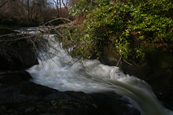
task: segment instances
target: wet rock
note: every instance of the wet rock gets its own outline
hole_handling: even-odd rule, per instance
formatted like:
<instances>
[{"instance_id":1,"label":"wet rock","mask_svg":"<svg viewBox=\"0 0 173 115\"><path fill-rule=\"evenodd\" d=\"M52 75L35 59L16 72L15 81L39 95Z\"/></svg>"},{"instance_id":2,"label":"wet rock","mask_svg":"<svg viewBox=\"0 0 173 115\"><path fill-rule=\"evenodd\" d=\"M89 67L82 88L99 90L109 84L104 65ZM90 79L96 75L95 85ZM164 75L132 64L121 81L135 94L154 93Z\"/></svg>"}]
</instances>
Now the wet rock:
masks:
<instances>
[{"instance_id":1,"label":"wet rock","mask_svg":"<svg viewBox=\"0 0 173 115\"><path fill-rule=\"evenodd\" d=\"M125 115L131 115L126 112L121 110L121 109L117 111L121 111L121 112L122 113L118 112L114 114L110 114L111 112L104 111L104 109L100 110L100 108L96 108L92 103L86 103L88 102L72 99L57 99L53 101L57 104L52 105L52 101L46 101L42 100L25 102L19 103L12 103L4 105L6 108L2 110L1 108L0 110L0 114L7 115L12 115L13 112L13 115L33 115L54 115L52 114L61 115L98 115L96 114L103 115ZM138 114L132 114L135 115L140 115Z\"/></svg>"},{"instance_id":2,"label":"wet rock","mask_svg":"<svg viewBox=\"0 0 173 115\"><path fill-rule=\"evenodd\" d=\"M38 64L37 56L36 54L36 50L34 44L34 40L33 38L29 38L25 35L8 34L10 35L6 36L0 37L1 42L0 43L0 71L18 70L25 69L30 67L36 64Z\"/></svg>"},{"instance_id":3,"label":"wet rock","mask_svg":"<svg viewBox=\"0 0 173 115\"><path fill-rule=\"evenodd\" d=\"M98 115L96 114L103 115L139 115L140 113L134 108L130 106L129 105L128 101L121 96L118 95L113 93L100 93L86 94L82 92L72 92L74 91L61 92L47 87L32 83L28 80L32 79L28 73L24 71L20 71L22 72L15 72L0 74L0 85L1 83L0 90L0 114L5 115Z\"/></svg>"},{"instance_id":4,"label":"wet rock","mask_svg":"<svg viewBox=\"0 0 173 115\"><path fill-rule=\"evenodd\" d=\"M109 115L140 115L139 111L138 111L135 109L134 108L128 101L128 100L121 96L114 93L110 93L109 92L105 93L97 93L91 94L92 97L95 102L95 104L99 110L100 110L102 114Z\"/></svg>"},{"instance_id":5,"label":"wet rock","mask_svg":"<svg viewBox=\"0 0 173 115\"><path fill-rule=\"evenodd\" d=\"M26 101L40 99L40 98L49 94L56 91L56 90L51 89L40 85L35 84L31 82L29 82L29 79L31 79L31 77L28 72L22 71L20 72L13 72L2 74L0 74L0 85L1 83L0 90L0 104L7 103L15 102Z\"/></svg>"}]
</instances>

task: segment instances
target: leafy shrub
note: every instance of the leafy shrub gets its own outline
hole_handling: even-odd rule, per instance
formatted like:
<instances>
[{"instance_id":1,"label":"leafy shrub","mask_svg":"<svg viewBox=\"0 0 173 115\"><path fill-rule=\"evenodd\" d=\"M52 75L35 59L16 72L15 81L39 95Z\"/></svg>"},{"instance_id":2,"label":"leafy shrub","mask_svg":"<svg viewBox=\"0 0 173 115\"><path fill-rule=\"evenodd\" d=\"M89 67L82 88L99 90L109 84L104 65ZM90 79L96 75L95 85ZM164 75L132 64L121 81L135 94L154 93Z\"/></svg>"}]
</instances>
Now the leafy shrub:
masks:
<instances>
[{"instance_id":1,"label":"leafy shrub","mask_svg":"<svg viewBox=\"0 0 173 115\"><path fill-rule=\"evenodd\" d=\"M77 38L73 38L79 43L76 47L75 52L82 57L91 57L93 53L96 53L99 57L101 53L104 49L104 47L109 47L110 44L114 44L115 47L122 56L126 57L130 56L137 57L144 57L145 53L144 52L146 47L156 47L162 50L171 52L173 47L173 38L172 40L173 32L172 13L173 5L171 0L144 0L140 1L134 0L126 0L116 1L102 0L100 1L96 0L92 0L87 2L82 5L82 0L78 0L80 4L76 4L75 8L77 13L75 14L75 10L73 8L73 13L76 15L80 15L82 13L87 11L88 14L86 19L81 26L76 32L81 34ZM90 8L86 4L93 5L92 9L86 10ZM83 10L80 9L83 7Z\"/></svg>"}]
</instances>

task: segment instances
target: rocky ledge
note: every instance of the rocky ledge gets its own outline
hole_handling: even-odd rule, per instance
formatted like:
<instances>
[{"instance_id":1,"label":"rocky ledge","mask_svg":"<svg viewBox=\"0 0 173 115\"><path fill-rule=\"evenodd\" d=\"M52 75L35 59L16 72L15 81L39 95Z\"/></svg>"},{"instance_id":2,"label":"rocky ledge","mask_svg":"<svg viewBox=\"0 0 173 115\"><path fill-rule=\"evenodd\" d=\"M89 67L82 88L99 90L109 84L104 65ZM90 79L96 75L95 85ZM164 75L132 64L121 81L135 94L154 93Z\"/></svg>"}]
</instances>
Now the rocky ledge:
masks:
<instances>
[{"instance_id":1,"label":"rocky ledge","mask_svg":"<svg viewBox=\"0 0 173 115\"><path fill-rule=\"evenodd\" d=\"M134 108L128 102L128 101L121 96L113 93L100 93L86 94L82 92L74 92L70 91L62 92L43 86L30 82L31 77L28 73L24 71L19 71L21 72L13 72L0 74L0 114L3 115L98 115L96 114L103 115L140 115L139 111Z\"/></svg>"},{"instance_id":2,"label":"rocky ledge","mask_svg":"<svg viewBox=\"0 0 173 115\"><path fill-rule=\"evenodd\" d=\"M6 35L1 35L0 38L0 71L18 70L25 69L30 67L36 64L38 64L37 57L37 49L36 51L37 45L36 47L37 41L38 41L36 37L31 37L28 35L22 34L10 33Z\"/></svg>"}]
</instances>

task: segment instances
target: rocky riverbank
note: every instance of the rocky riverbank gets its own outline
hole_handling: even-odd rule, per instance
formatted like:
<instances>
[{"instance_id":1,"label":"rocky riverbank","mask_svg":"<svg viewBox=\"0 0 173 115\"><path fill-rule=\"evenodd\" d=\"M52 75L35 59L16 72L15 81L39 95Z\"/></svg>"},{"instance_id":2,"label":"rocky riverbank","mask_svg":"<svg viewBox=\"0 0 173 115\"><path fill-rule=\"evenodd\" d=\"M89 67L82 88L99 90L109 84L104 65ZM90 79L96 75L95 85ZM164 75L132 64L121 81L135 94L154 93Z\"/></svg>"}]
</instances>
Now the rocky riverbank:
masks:
<instances>
[{"instance_id":1,"label":"rocky riverbank","mask_svg":"<svg viewBox=\"0 0 173 115\"><path fill-rule=\"evenodd\" d=\"M25 115L30 114L35 115L52 115L56 114L61 115L94 115L98 114L103 115L140 115L139 111L134 108L130 105L128 101L121 96L116 94L107 92L101 93L87 94L80 92L62 92L43 86L28 81L33 78L27 73L23 70L39 63L38 62L36 53L32 43L27 41L31 39L24 39L13 41L12 38L4 38L0 40L6 42L12 40L10 42L1 44L0 49L1 50L0 57L0 72L0 114L7 115ZM144 80L150 84L154 92L163 105L170 109L173 109L173 100L172 95L173 89L172 82L173 84L172 69L172 56L164 54L160 55L159 51L154 54L152 51L151 55L149 52L146 65L136 64L129 65L126 61L121 60L119 64L120 68L124 71L124 73L136 76ZM109 65L115 65L119 58L119 57L108 55L104 55L106 58L106 62L105 59L100 61L103 63ZM111 52L106 52L106 54L114 54Z\"/></svg>"},{"instance_id":2,"label":"rocky riverbank","mask_svg":"<svg viewBox=\"0 0 173 115\"><path fill-rule=\"evenodd\" d=\"M138 110L131 106L127 99L125 99L121 96L116 94L107 92L101 93L86 94L82 92L71 92L73 91L62 92L43 86L31 82L29 81L33 78L24 70L36 64L38 64L36 50L33 43L36 41L35 38L32 38L24 36L15 36L15 33L10 35L6 35L0 38L0 51L1 49L0 56L0 64L1 62L0 69L0 114L5 115L94 115L98 114L103 115L125 115L123 114L130 115L138 115L140 114Z\"/></svg>"},{"instance_id":3,"label":"rocky riverbank","mask_svg":"<svg viewBox=\"0 0 173 115\"><path fill-rule=\"evenodd\" d=\"M139 78L147 82L151 87L156 96L162 104L164 106L172 110L173 110L173 97L170 95L173 95L173 55L171 49L169 52L165 52L160 50L156 48L146 49L146 54L144 58L145 59L139 59L127 58L129 59L120 58L120 57L116 51L116 49L106 49L105 47L105 51L103 53L101 58L100 59L101 62L107 65L114 66L118 65L123 72L123 73L131 75Z\"/></svg>"},{"instance_id":4,"label":"rocky riverbank","mask_svg":"<svg viewBox=\"0 0 173 115\"><path fill-rule=\"evenodd\" d=\"M24 71L19 71L21 72L12 72L8 73L0 74L0 114L5 115L56 115L94 115L98 114L103 115L125 115L123 114L130 115L139 115L139 112L129 104L129 102L121 96L118 95L113 93L99 93L87 94L80 92L73 92L69 91L65 92L61 92L53 89L30 82L31 77L28 73Z\"/></svg>"}]
</instances>

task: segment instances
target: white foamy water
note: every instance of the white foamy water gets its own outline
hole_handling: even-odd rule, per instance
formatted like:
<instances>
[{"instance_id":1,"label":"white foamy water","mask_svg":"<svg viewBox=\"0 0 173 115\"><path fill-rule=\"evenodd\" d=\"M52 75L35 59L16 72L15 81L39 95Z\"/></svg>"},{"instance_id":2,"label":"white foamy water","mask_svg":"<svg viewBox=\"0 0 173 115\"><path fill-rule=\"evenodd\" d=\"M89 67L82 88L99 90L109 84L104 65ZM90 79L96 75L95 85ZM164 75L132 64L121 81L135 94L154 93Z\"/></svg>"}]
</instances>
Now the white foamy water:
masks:
<instances>
[{"instance_id":1,"label":"white foamy water","mask_svg":"<svg viewBox=\"0 0 173 115\"><path fill-rule=\"evenodd\" d=\"M51 27L28 27L30 28L26 27L22 27L22 28L15 30L13 30L13 31L25 34L34 34L43 32L49 29Z\"/></svg>"},{"instance_id":2,"label":"white foamy water","mask_svg":"<svg viewBox=\"0 0 173 115\"><path fill-rule=\"evenodd\" d=\"M87 93L97 92L110 91L114 92L123 96L124 96L129 99L132 104L136 106L135 107L139 109L142 115L173 115L171 111L167 110L164 109L159 103L157 99L153 93L149 85L145 82L135 77L123 74L119 69L118 67L113 66L109 66L101 64L99 61L95 60L89 60L77 61L70 56L69 56L67 52L60 47L60 44L56 43L53 36L51 36L50 39L54 40L50 42L57 50L51 49L49 50L54 54L55 54L52 59L48 59L44 61L40 62L40 64L38 65L33 66L32 68L28 69L28 71L31 75L33 77L32 81L38 84L44 85L61 91L81 91Z\"/></svg>"}]
</instances>

